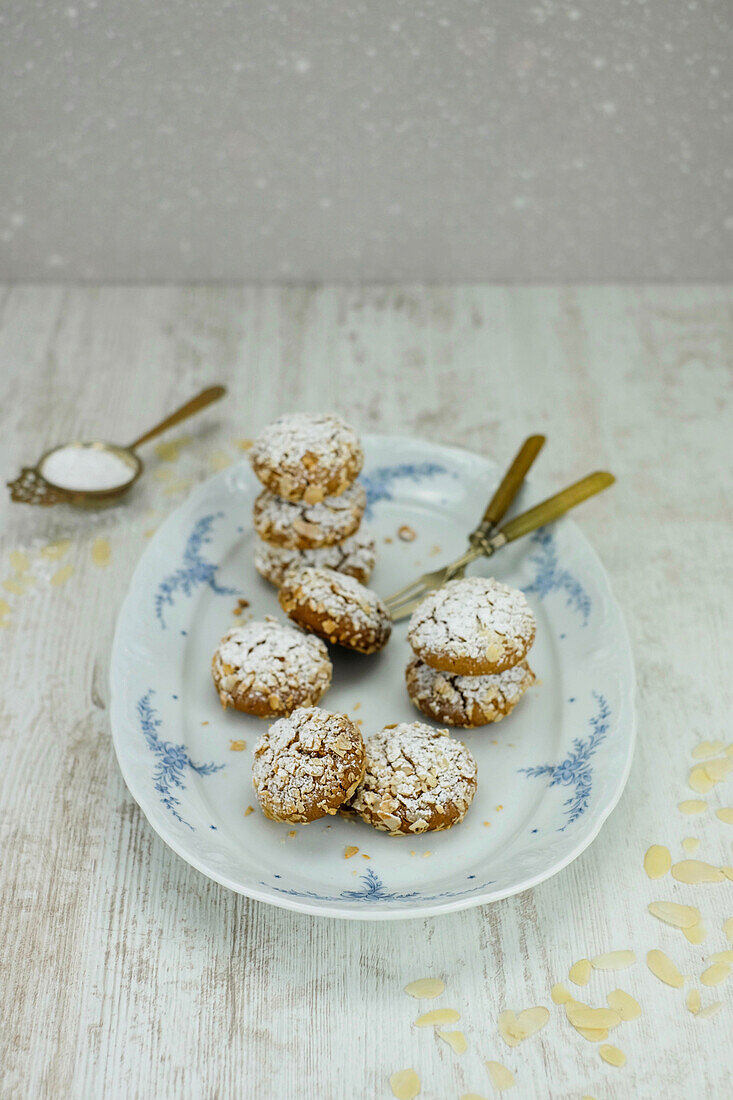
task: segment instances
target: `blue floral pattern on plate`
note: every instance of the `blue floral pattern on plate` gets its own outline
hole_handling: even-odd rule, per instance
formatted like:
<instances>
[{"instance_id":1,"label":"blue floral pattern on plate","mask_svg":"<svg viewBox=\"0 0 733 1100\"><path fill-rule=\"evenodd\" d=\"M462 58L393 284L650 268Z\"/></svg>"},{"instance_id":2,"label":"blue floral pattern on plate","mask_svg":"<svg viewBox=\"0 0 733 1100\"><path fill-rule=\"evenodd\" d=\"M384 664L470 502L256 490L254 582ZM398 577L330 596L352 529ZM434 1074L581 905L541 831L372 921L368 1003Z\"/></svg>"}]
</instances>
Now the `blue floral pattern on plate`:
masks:
<instances>
[{"instance_id":1,"label":"blue floral pattern on plate","mask_svg":"<svg viewBox=\"0 0 733 1100\"><path fill-rule=\"evenodd\" d=\"M158 792L162 805L168 809L176 820L193 830L193 826L181 816L179 811L180 799L172 793L172 788L183 791L187 788L181 779L187 768L201 776L208 776L223 769L226 765L213 763L197 764L192 761L185 746L160 739L158 731L162 723L151 703L154 690L150 689L138 700L137 709L142 732L148 746L157 758L152 774L153 787Z\"/></svg>"},{"instance_id":2,"label":"blue floral pattern on plate","mask_svg":"<svg viewBox=\"0 0 733 1100\"><path fill-rule=\"evenodd\" d=\"M360 480L366 490L367 500L365 515L368 519L372 517L374 505L381 501L393 499L392 486L397 480L407 480L415 484L439 475L455 476L442 465L431 462L405 463L374 468L368 473L362 473Z\"/></svg>"},{"instance_id":3,"label":"blue floral pattern on plate","mask_svg":"<svg viewBox=\"0 0 733 1100\"><path fill-rule=\"evenodd\" d=\"M530 541L537 547L537 551L529 555L529 562L538 568L534 580L522 590L527 594L536 594L541 600L550 592L558 590L566 592L567 597L567 606L579 612L583 620L583 625L587 625L591 610L591 599L584 587L577 578L566 569L560 566L557 548L552 532L547 528L542 528L534 533Z\"/></svg>"},{"instance_id":4,"label":"blue floral pattern on plate","mask_svg":"<svg viewBox=\"0 0 733 1100\"><path fill-rule=\"evenodd\" d=\"M210 544L212 540L211 529L215 520L223 518L223 511L203 516L197 521L186 542L183 554L183 563L176 571L163 578L159 584L155 597L155 612L162 629L166 628L164 613L165 606L173 606L175 593L181 592L185 597L190 597L195 589L204 584L214 592L221 595L237 595L236 589L219 585L217 581L217 574L219 566L205 559L201 552L203 546Z\"/></svg>"},{"instance_id":5,"label":"blue floral pattern on plate","mask_svg":"<svg viewBox=\"0 0 733 1100\"><path fill-rule=\"evenodd\" d=\"M572 752L562 761L555 765L547 764L526 768L522 768L518 771L530 777L549 777L549 787L560 785L573 788L573 792L563 805L567 820L558 830L563 831L577 820L587 809L591 798L593 771L590 760L606 737L610 726L610 708L604 696L597 692L593 692L598 707L595 714L590 720L591 732L587 738L576 738L572 744Z\"/></svg>"},{"instance_id":6,"label":"blue floral pattern on plate","mask_svg":"<svg viewBox=\"0 0 733 1100\"><path fill-rule=\"evenodd\" d=\"M382 880L370 867L361 877L361 887L356 890L343 890L336 896L321 895L315 892L286 889L270 883L261 882L260 885L267 885L271 888L289 896L310 898L321 901L335 901L339 900L365 902L407 902L411 901L428 902L442 899L463 897L484 889L493 884L493 879L465 890L457 891L448 891L431 895L426 895L418 891L399 893L386 890Z\"/></svg>"}]
</instances>

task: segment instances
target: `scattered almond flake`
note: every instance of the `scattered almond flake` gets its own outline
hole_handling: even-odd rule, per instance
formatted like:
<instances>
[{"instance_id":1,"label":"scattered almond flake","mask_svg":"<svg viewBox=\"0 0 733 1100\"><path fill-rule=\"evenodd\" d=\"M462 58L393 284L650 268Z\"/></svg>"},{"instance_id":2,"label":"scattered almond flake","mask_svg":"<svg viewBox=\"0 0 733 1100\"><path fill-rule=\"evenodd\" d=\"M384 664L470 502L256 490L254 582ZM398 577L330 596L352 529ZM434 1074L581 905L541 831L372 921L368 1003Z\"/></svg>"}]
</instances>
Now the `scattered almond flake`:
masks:
<instances>
[{"instance_id":1,"label":"scattered almond flake","mask_svg":"<svg viewBox=\"0 0 733 1100\"><path fill-rule=\"evenodd\" d=\"M667 847L655 844L649 847L645 854L643 863L645 872L650 879L657 879L662 877L668 873L671 865L671 856Z\"/></svg>"},{"instance_id":2,"label":"scattered almond flake","mask_svg":"<svg viewBox=\"0 0 733 1100\"><path fill-rule=\"evenodd\" d=\"M109 564L111 556L111 549L109 541L103 538L97 538L92 542L91 554L92 560L94 564L100 567L105 567Z\"/></svg>"},{"instance_id":3,"label":"scattered almond flake","mask_svg":"<svg viewBox=\"0 0 733 1100\"><path fill-rule=\"evenodd\" d=\"M684 814L691 815L698 814L704 812L707 807L707 803L705 801L697 799L690 800L684 800L678 804L678 810Z\"/></svg>"},{"instance_id":4,"label":"scattered almond flake","mask_svg":"<svg viewBox=\"0 0 733 1100\"><path fill-rule=\"evenodd\" d=\"M344 859L350 859L359 852L358 846L347 846L344 851Z\"/></svg>"},{"instance_id":5,"label":"scattered almond flake","mask_svg":"<svg viewBox=\"0 0 733 1100\"><path fill-rule=\"evenodd\" d=\"M551 998L554 1003L560 1005L567 1003L572 998L572 994L567 989L563 983L557 983L552 987L551 994Z\"/></svg>"},{"instance_id":6,"label":"scattered almond flake","mask_svg":"<svg viewBox=\"0 0 733 1100\"><path fill-rule=\"evenodd\" d=\"M587 984L590 978L591 970L591 966L590 961L586 958L582 958L573 964L570 969L568 975L569 979L575 984L579 986L583 986Z\"/></svg>"},{"instance_id":7,"label":"scattered almond flake","mask_svg":"<svg viewBox=\"0 0 733 1100\"><path fill-rule=\"evenodd\" d=\"M468 1044L464 1034L460 1031L444 1031L437 1028L436 1033L439 1038L446 1042L457 1055L462 1055L467 1049Z\"/></svg>"},{"instance_id":8,"label":"scattered almond flake","mask_svg":"<svg viewBox=\"0 0 733 1100\"><path fill-rule=\"evenodd\" d=\"M421 1088L420 1080L417 1074L413 1069L409 1068L397 1072L391 1075L389 1081L392 1092L396 1100L412 1100L419 1095Z\"/></svg>"},{"instance_id":9,"label":"scattered almond flake","mask_svg":"<svg viewBox=\"0 0 733 1100\"><path fill-rule=\"evenodd\" d=\"M246 817L253 813L254 812L254 808L252 805L248 805L244 812L244 816Z\"/></svg>"},{"instance_id":10,"label":"scattered almond flake","mask_svg":"<svg viewBox=\"0 0 733 1100\"><path fill-rule=\"evenodd\" d=\"M689 928L699 923L701 919L700 911L695 907L683 905L677 903L664 901L656 901L648 904L648 911L654 916L660 920L675 927L684 929Z\"/></svg>"},{"instance_id":11,"label":"scattered almond flake","mask_svg":"<svg viewBox=\"0 0 733 1100\"><path fill-rule=\"evenodd\" d=\"M156 480L165 481L172 479L173 473L168 467L159 467L153 471L153 476Z\"/></svg>"},{"instance_id":12,"label":"scattered almond flake","mask_svg":"<svg viewBox=\"0 0 733 1100\"><path fill-rule=\"evenodd\" d=\"M210 454L208 458L208 464L210 468L216 471L220 471L227 468L233 464L233 458L227 452L220 450Z\"/></svg>"},{"instance_id":13,"label":"scattered almond flake","mask_svg":"<svg viewBox=\"0 0 733 1100\"><path fill-rule=\"evenodd\" d=\"M41 549L40 554L44 557L52 560L56 560L64 556L70 547L70 539L67 538L54 541Z\"/></svg>"},{"instance_id":14,"label":"scattered almond flake","mask_svg":"<svg viewBox=\"0 0 733 1100\"><path fill-rule=\"evenodd\" d=\"M392 544L394 540L391 537L387 536L382 540L387 544Z\"/></svg>"},{"instance_id":15,"label":"scattered almond flake","mask_svg":"<svg viewBox=\"0 0 733 1100\"><path fill-rule=\"evenodd\" d=\"M422 853L423 858L431 857L432 853L429 849L426 851Z\"/></svg>"},{"instance_id":16,"label":"scattered almond flake","mask_svg":"<svg viewBox=\"0 0 733 1100\"><path fill-rule=\"evenodd\" d=\"M249 451L253 446L254 440L247 438L241 438L233 441L235 446L240 450L245 451Z\"/></svg>"},{"instance_id":17,"label":"scattered almond flake","mask_svg":"<svg viewBox=\"0 0 733 1100\"><path fill-rule=\"evenodd\" d=\"M576 1027L575 1030L584 1038L590 1042L602 1042L608 1038L609 1033L608 1029L595 1029Z\"/></svg>"},{"instance_id":18,"label":"scattered almond flake","mask_svg":"<svg viewBox=\"0 0 733 1100\"><path fill-rule=\"evenodd\" d=\"M417 535L414 529L410 525L404 524L399 527L397 533L401 541L411 542L416 539Z\"/></svg>"},{"instance_id":19,"label":"scattered almond flake","mask_svg":"<svg viewBox=\"0 0 733 1100\"><path fill-rule=\"evenodd\" d=\"M611 1008L594 1008L574 1000L568 1002L565 1007L567 1018L574 1027L595 1030L617 1027L621 1020L620 1015Z\"/></svg>"},{"instance_id":20,"label":"scattered almond flake","mask_svg":"<svg viewBox=\"0 0 733 1100\"><path fill-rule=\"evenodd\" d=\"M628 992L618 988L611 991L607 996L607 1001L609 1005L619 1016L622 1021L627 1022L638 1018L641 1014L641 1008L638 1002Z\"/></svg>"},{"instance_id":21,"label":"scattered almond flake","mask_svg":"<svg viewBox=\"0 0 733 1100\"><path fill-rule=\"evenodd\" d=\"M691 927L682 929L683 934L688 941L694 945L698 945L704 942L707 935L707 931L705 926L701 921Z\"/></svg>"},{"instance_id":22,"label":"scattered almond flake","mask_svg":"<svg viewBox=\"0 0 733 1100\"><path fill-rule=\"evenodd\" d=\"M733 743L732 743L727 746L726 745L725 752L726 756L733 757Z\"/></svg>"},{"instance_id":23,"label":"scattered almond flake","mask_svg":"<svg viewBox=\"0 0 733 1100\"><path fill-rule=\"evenodd\" d=\"M357 711L361 708L362 704L361 702L357 702L353 705L352 709L353 711Z\"/></svg>"},{"instance_id":24,"label":"scattered almond flake","mask_svg":"<svg viewBox=\"0 0 733 1100\"><path fill-rule=\"evenodd\" d=\"M459 1100L486 1100L486 1098L476 1093L473 1092L461 1094Z\"/></svg>"},{"instance_id":25,"label":"scattered almond flake","mask_svg":"<svg viewBox=\"0 0 733 1100\"><path fill-rule=\"evenodd\" d=\"M176 495L188 489L191 485L190 480L184 479L179 479L169 483L164 491L166 495L171 496Z\"/></svg>"},{"instance_id":26,"label":"scattered almond flake","mask_svg":"<svg viewBox=\"0 0 733 1100\"><path fill-rule=\"evenodd\" d=\"M728 776L733 769L733 758L726 756L722 756L710 760L703 766L706 774L710 780L714 783L720 782Z\"/></svg>"},{"instance_id":27,"label":"scattered almond flake","mask_svg":"<svg viewBox=\"0 0 733 1100\"><path fill-rule=\"evenodd\" d=\"M722 927L728 941L733 943L733 916L725 920Z\"/></svg>"},{"instance_id":28,"label":"scattered almond flake","mask_svg":"<svg viewBox=\"0 0 733 1100\"><path fill-rule=\"evenodd\" d=\"M294 838L293 837L297 836L297 830L290 830L288 833L288 837Z\"/></svg>"},{"instance_id":29,"label":"scattered almond flake","mask_svg":"<svg viewBox=\"0 0 733 1100\"><path fill-rule=\"evenodd\" d=\"M696 1014L699 1012L701 1005L701 996L699 990L693 988L688 993L686 999L686 1006L692 1014Z\"/></svg>"},{"instance_id":30,"label":"scattered almond flake","mask_svg":"<svg viewBox=\"0 0 733 1100\"><path fill-rule=\"evenodd\" d=\"M695 791L702 794L709 792L715 784L715 780L711 779L703 765L698 765L689 772L688 782L689 786Z\"/></svg>"},{"instance_id":31,"label":"scattered almond flake","mask_svg":"<svg viewBox=\"0 0 733 1100\"><path fill-rule=\"evenodd\" d=\"M488 1061L485 1063L494 1087L498 1091L503 1091L514 1087L515 1083L515 1079L513 1073L501 1063L494 1061Z\"/></svg>"},{"instance_id":32,"label":"scattered almond flake","mask_svg":"<svg viewBox=\"0 0 733 1100\"><path fill-rule=\"evenodd\" d=\"M460 1014L455 1010L447 1008L440 1008L427 1013L419 1017L415 1022L415 1026L420 1027L425 1027L446 1025L456 1023L460 1018Z\"/></svg>"},{"instance_id":33,"label":"scattered almond flake","mask_svg":"<svg viewBox=\"0 0 733 1100\"><path fill-rule=\"evenodd\" d=\"M518 1015L512 1010L506 1010L500 1013L498 1020L498 1029L501 1036L511 1048L543 1028L549 1019L549 1010L543 1006L536 1006L521 1011Z\"/></svg>"},{"instance_id":34,"label":"scattered almond flake","mask_svg":"<svg viewBox=\"0 0 733 1100\"><path fill-rule=\"evenodd\" d=\"M23 595L27 590L28 585L23 577L12 577L4 580L2 583L3 588L8 592L15 595Z\"/></svg>"},{"instance_id":35,"label":"scattered almond flake","mask_svg":"<svg viewBox=\"0 0 733 1100\"><path fill-rule=\"evenodd\" d=\"M404 987L404 992L410 996L417 999L432 999L442 994L445 989L445 984L441 979L433 978L423 978L412 982Z\"/></svg>"},{"instance_id":36,"label":"scattered almond flake","mask_svg":"<svg viewBox=\"0 0 733 1100\"><path fill-rule=\"evenodd\" d=\"M145 538L150 538L155 534L156 528L149 528L143 532Z\"/></svg>"},{"instance_id":37,"label":"scattered almond flake","mask_svg":"<svg viewBox=\"0 0 733 1100\"><path fill-rule=\"evenodd\" d=\"M503 804L502 804L495 806L495 810L498 811L502 811L504 807L503 808Z\"/></svg>"},{"instance_id":38,"label":"scattered almond flake","mask_svg":"<svg viewBox=\"0 0 733 1100\"><path fill-rule=\"evenodd\" d=\"M230 751L244 751L247 746L247 742L243 740L230 740Z\"/></svg>"},{"instance_id":39,"label":"scattered almond flake","mask_svg":"<svg viewBox=\"0 0 733 1100\"><path fill-rule=\"evenodd\" d=\"M181 449L191 442L191 435L185 435L176 439L160 442L156 444L154 449L157 456L161 461L170 462L176 461L179 458Z\"/></svg>"},{"instance_id":40,"label":"scattered almond flake","mask_svg":"<svg viewBox=\"0 0 733 1100\"><path fill-rule=\"evenodd\" d=\"M74 567L69 564L62 567L53 574L51 578L50 583L55 586L60 586L67 582L74 572Z\"/></svg>"},{"instance_id":41,"label":"scattered almond flake","mask_svg":"<svg viewBox=\"0 0 733 1100\"><path fill-rule=\"evenodd\" d=\"M733 950L722 950L724 951L715 952L708 956L709 959L715 962L727 963L733 965Z\"/></svg>"},{"instance_id":42,"label":"scattered almond flake","mask_svg":"<svg viewBox=\"0 0 733 1100\"><path fill-rule=\"evenodd\" d=\"M676 988L681 988L684 983L684 978L672 961L665 953L658 949L651 949L647 955L647 965L650 971L661 981L666 984Z\"/></svg>"},{"instance_id":43,"label":"scattered almond flake","mask_svg":"<svg viewBox=\"0 0 733 1100\"><path fill-rule=\"evenodd\" d=\"M25 573L29 568L30 563L28 557L24 552L17 550L13 550L8 554L9 561L12 568L16 573Z\"/></svg>"},{"instance_id":44,"label":"scattered almond flake","mask_svg":"<svg viewBox=\"0 0 733 1100\"><path fill-rule=\"evenodd\" d=\"M701 983L706 986L715 986L720 984L726 980L730 974L732 969L730 964L723 962L715 962L703 972L700 978Z\"/></svg>"},{"instance_id":45,"label":"scattered almond flake","mask_svg":"<svg viewBox=\"0 0 733 1100\"><path fill-rule=\"evenodd\" d=\"M684 851L689 854L694 854L700 846L700 840L695 837L685 837L682 842L682 846Z\"/></svg>"},{"instance_id":46,"label":"scattered almond flake","mask_svg":"<svg viewBox=\"0 0 733 1100\"><path fill-rule=\"evenodd\" d=\"M725 824L733 825L733 807L724 807L716 810L715 813L716 817Z\"/></svg>"},{"instance_id":47,"label":"scattered almond flake","mask_svg":"<svg viewBox=\"0 0 733 1100\"><path fill-rule=\"evenodd\" d=\"M594 969L601 970L620 970L625 969L637 962L635 954L632 950L625 950L618 950L595 956L591 961L591 965Z\"/></svg>"},{"instance_id":48,"label":"scattered almond flake","mask_svg":"<svg viewBox=\"0 0 733 1100\"><path fill-rule=\"evenodd\" d=\"M700 860L689 859L678 862L671 867L671 873L673 878L678 881L687 884L715 883L724 881L725 877L719 868Z\"/></svg>"},{"instance_id":49,"label":"scattered almond flake","mask_svg":"<svg viewBox=\"0 0 733 1100\"><path fill-rule=\"evenodd\" d=\"M489 821L483 821L483 826L488 827L492 826L491 825L491 822Z\"/></svg>"},{"instance_id":50,"label":"scattered almond flake","mask_svg":"<svg viewBox=\"0 0 733 1100\"><path fill-rule=\"evenodd\" d=\"M722 1006L723 1002L719 1001L715 1001L701 1009L697 1014L698 1018L710 1018L718 1012Z\"/></svg>"},{"instance_id":51,"label":"scattered almond flake","mask_svg":"<svg viewBox=\"0 0 733 1100\"><path fill-rule=\"evenodd\" d=\"M201 726L206 726L210 724L209 721L210 720L205 720L201 722Z\"/></svg>"},{"instance_id":52,"label":"scattered almond flake","mask_svg":"<svg viewBox=\"0 0 733 1100\"><path fill-rule=\"evenodd\" d=\"M5 600L0 598L0 618L10 614L11 608L9 604Z\"/></svg>"},{"instance_id":53,"label":"scattered almond flake","mask_svg":"<svg viewBox=\"0 0 733 1100\"><path fill-rule=\"evenodd\" d=\"M434 544L430 549L429 556L435 556L441 552L441 548L439 544Z\"/></svg>"},{"instance_id":54,"label":"scattered almond flake","mask_svg":"<svg viewBox=\"0 0 733 1100\"><path fill-rule=\"evenodd\" d=\"M626 1055L618 1048L610 1044L606 1044L599 1047L599 1053L601 1058L607 1063L616 1067L621 1067L625 1065L626 1061Z\"/></svg>"},{"instance_id":55,"label":"scattered almond flake","mask_svg":"<svg viewBox=\"0 0 733 1100\"><path fill-rule=\"evenodd\" d=\"M585 1093L581 1099L582 1100L595 1100L595 1098Z\"/></svg>"},{"instance_id":56,"label":"scattered almond flake","mask_svg":"<svg viewBox=\"0 0 733 1100\"><path fill-rule=\"evenodd\" d=\"M719 740L714 741L704 741L698 744L693 750L691 755L694 759L703 760L713 757L724 749L724 743Z\"/></svg>"}]
</instances>

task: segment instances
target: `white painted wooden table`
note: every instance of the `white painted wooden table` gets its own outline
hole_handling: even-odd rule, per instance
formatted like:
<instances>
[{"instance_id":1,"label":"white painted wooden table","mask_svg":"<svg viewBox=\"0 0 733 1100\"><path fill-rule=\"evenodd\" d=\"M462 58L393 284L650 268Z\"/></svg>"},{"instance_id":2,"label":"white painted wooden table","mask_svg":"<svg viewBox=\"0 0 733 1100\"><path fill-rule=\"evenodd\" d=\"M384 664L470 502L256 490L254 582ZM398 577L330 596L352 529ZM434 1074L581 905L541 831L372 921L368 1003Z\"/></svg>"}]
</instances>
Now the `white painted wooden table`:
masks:
<instances>
[{"instance_id":1,"label":"white painted wooden table","mask_svg":"<svg viewBox=\"0 0 733 1100\"><path fill-rule=\"evenodd\" d=\"M464 1092L495 1095L483 1061L497 1059L515 1071L517 1098L729 1097L733 1091L732 980L702 998L726 1002L716 1018L697 1020L684 1007L684 993L661 985L643 965L647 950L660 946L696 979L709 952L726 948L721 921L733 914L732 884L689 887L646 879L641 858L651 842L667 844L679 859L684 835L701 837L700 858L730 865L732 832L709 812L694 818L679 815L692 748L700 738L730 738L730 513L725 491L731 429L724 400L730 380L733 292L720 288L405 289L7 289L0 291L1 460L6 477L58 440L97 433L125 441L209 381L226 382L231 399L180 431L194 436L175 465L149 455L148 472L127 503L95 515L3 504L3 578L13 578L8 552L24 550L36 582L24 595L5 590L0 783L0 1096L5 1097L237 1097L334 1100L389 1097L388 1074L410 1065L419 1072L426 1100L452 1100ZM185 865L154 835L125 789L112 752L107 716L107 667L115 614L148 532L198 479L238 454L234 444L284 408L338 408L364 430L404 431L467 446L506 460L529 430L549 435L536 477L552 489L596 467L611 467L620 479L615 490L585 505L578 521L598 547L625 608L638 664L639 741L628 789L597 841L577 862L541 887L499 904L433 920L387 924L342 923L279 911L228 893ZM598 1005L616 984L638 996L644 1015L612 1035L629 1059L624 1069L607 1067L550 1002L549 989L578 957L630 946L640 961L625 974L595 974L581 996ZM446 978L441 1004L459 1009L470 1050L460 1058L430 1032L410 1027L421 1006L401 992L407 981L428 974ZM708 941L696 948L645 912L656 897L699 904L708 928ZM551 1021L542 1032L510 1051L496 1034L499 1011L549 1004ZM62 562L40 557L41 546L61 537L72 541ZM105 569L91 562L93 539L108 538L113 556ZM733 803L731 778L707 797L711 807ZM50 575L66 563L75 569L65 585L51 586Z\"/></svg>"}]
</instances>

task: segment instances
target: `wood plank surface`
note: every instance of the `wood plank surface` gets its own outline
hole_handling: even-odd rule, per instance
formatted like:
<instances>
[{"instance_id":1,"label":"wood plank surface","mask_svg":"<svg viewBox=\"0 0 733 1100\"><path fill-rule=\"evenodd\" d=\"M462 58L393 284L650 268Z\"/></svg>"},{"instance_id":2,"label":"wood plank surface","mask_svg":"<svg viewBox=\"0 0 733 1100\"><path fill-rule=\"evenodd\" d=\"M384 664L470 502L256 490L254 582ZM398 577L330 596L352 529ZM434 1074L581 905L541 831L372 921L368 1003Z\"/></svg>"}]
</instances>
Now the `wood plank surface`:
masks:
<instances>
[{"instance_id":1,"label":"wood plank surface","mask_svg":"<svg viewBox=\"0 0 733 1100\"><path fill-rule=\"evenodd\" d=\"M227 401L173 434L193 437L179 464L164 463L149 448L146 475L127 502L94 514L2 504L2 582L18 580L8 554L24 551L34 583L0 593L8 606L0 630L3 688L0 709L0 1095L5 1098L192 1097L279 1100L377 1100L391 1096L387 1077L407 1065L418 1070L426 1100L495 1095L484 1061L499 1060L514 1071L517 1098L725 1098L733 1094L732 979L702 997L725 1002L717 1017L698 1019L685 1009L684 992L660 984L643 963L648 949L663 948L698 988L706 954L728 948L721 922L733 914L733 884L690 887L649 881L641 864L650 843L665 843L679 860L683 836L700 837L699 858L731 865L733 832L711 812L684 818L675 805L695 795L686 785L692 747L701 739L731 740L730 415L733 291L725 288L420 288L0 288L0 461L6 478L58 440L95 434L125 442L206 384L222 380L231 390ZM440 918L396 923L341 922L286 912L238 897L189 868L155 836L125 788L112 749L107 715L109 654L115 616L147 534L216 464L242 456L236 444L282 410L335 408L363 429L402 432L460 444L506 461L529 430L548 434L538 481L552 489L600 466L616 472L617 488L584 506L578 522L598 548L626 614L637 664L639 738L628 789L595 843L571 866L540 887L500 903ZM644 1014L617 1033L628 1064L616 1070L570 1027L548 994L576 959L616 948L634 948L638 962L623 974L597 974L579 995L598 1005L616 985L637 996ZM440 1003L458 1009L470 1049L459 1058L429 1030L411 1027L421 1007L401 991L409 980L436 974L447 982ZM659 896L700 905L709 937L698 947L647 914L646 905ZM496 1033L500 1010L549 1005L551 1022L538 1034L510 1050ZM706 796L711 807L733 805L733 778ZM90 556L94 539L109 540L111 563L99 568ZM44 546L69 538L62 558L43 557ZM51 581L66 564L74 569L64 584Z\"/></svg>"}]
</instances>

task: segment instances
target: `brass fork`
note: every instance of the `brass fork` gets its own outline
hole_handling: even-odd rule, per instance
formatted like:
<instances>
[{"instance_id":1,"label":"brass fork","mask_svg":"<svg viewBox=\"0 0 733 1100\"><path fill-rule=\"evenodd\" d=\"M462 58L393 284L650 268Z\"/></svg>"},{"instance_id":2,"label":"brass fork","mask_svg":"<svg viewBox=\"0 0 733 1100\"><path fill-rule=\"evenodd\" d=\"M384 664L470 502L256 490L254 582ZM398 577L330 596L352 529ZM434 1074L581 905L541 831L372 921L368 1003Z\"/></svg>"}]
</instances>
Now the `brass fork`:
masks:
<instances>
[{"instance_id":1,"label":"brass fork","mask_svg":"<svg viewBox=\"0 0 733 1100\"><path fill-rule=\"evenodd\" d=\"M545 442L545 435L532 435L524 441L486 507L479 525L469 536L469 551L480 546L481 542L493 534L518 493L528 472L538 455ZM473 558L460 558L453 562L426 573L393 594L386 601L389 608L419 599L441 586L449 580L463 576L467 564Z\"/></svg>"},{"instance_id":2,"label":"brass fork","mask_svg":"<svg viewBox=\"0 0 733 1100\"><path fill-rule=\"evenodd\" d=\"M432 574L425 575L438 578L437 582L418 589L416 594L411 590L413 586L408 586L388 598L385 602L393 620L397 621L411 614L429 592L462 575L469 563L481 556L490 557L503 546L558 518L583 501L607 488L614 483L615 477L607 471L596 471L510 520L499 530L487 537L475 532L468 550L458 559Z\"/></svg>"}]
</instances>

